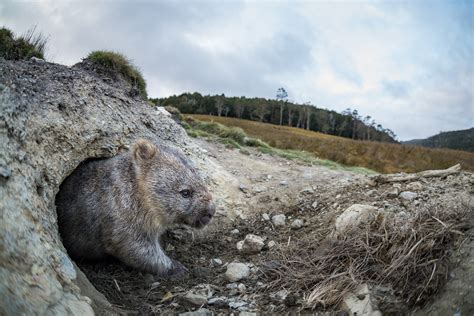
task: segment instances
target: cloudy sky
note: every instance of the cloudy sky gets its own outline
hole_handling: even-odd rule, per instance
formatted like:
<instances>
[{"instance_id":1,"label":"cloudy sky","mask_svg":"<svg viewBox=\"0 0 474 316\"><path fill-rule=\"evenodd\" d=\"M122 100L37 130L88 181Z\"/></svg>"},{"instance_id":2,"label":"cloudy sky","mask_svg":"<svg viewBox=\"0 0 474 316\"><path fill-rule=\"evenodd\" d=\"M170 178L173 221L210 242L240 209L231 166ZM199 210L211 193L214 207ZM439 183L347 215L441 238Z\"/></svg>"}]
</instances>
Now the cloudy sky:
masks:
<instances>
[{"instance_id":1,"label":"cloudy sky","mask_svg":"<svg viewBox=\"0 0 474 316\"><path fill-rule=\"evenodd\" d=\"M204 94L225 94L231 96L254 96L274 98L278 87L285 87L294 102L309 102L319 107L341 111L348 107L358 109L359 114L371 116L385 127L393 130L401 140L426 137L444 131L474 127L474 1L194 1L17 1L1 0L0 5L0 26L6 26L21 34L34 25L49 37L48 59L71 66L93 50L102 49L119 51L129 57L142 71L148 84L149 96L158 97L197 91Z\"/></svg>"}]
</instances>

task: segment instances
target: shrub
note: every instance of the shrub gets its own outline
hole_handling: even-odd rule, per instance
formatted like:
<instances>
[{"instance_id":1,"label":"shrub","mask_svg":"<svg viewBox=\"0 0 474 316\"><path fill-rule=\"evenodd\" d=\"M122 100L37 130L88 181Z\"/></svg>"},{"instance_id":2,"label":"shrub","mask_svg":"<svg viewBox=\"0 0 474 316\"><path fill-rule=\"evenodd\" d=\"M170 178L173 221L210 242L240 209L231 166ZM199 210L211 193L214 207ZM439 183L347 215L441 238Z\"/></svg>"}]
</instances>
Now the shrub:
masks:
<instances>
[{"instance_id":1,"label":"shrub","mask_svg":"<svg viewBox=\"0 0 474 316\"><path fill-rule=\"evenodd\" d=\"M123 55L119 53L110 51L93 51L88 55L86 59L92 62L96 65L100 66L104 69L119 73L123 76L125 80L131 84L133 88L137 88L141 96L146 99L147 98L146 83L141 73L132 63L132 62Z\"/></svg>"},{"instance_id":2,"label":"shrub","mask_svg":"<svg viewBox=\"0 0 474 316\"><path fill-rule=\"evenodd\" d=\"M45 51L47 42L47 38L41 33L36 33L36 27L30 29L23 35L19 37L15 37L12 31L4 27L0 29L0 56L8 60L20 60L29 59L33 57L44 59Z\"/></svg>"}]
</instances>

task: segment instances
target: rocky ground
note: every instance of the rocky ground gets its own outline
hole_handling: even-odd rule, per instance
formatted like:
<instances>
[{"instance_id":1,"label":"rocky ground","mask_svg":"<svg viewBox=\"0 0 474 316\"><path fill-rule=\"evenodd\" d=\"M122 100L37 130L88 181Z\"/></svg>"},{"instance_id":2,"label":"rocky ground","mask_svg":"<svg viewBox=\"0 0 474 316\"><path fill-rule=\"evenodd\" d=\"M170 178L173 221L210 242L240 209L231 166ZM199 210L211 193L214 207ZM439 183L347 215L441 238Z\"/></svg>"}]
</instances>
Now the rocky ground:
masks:
<instances>
[{"instance_id":1,"label":"rocky ground","mask_svg":"<svg viewBox=\"0 0 474 316\"><path fill-rule=\"evenodd\" d=\"M366 176L342 170L333 170L320 166L311 166L263 154L250 148L250 155L245 155L234 149L229 149L220 144L199 140L198 144L215 163L221 165L237 179L235 191L240 192L230 209L221 209L215 221L205 231L192 231L183 227L168 233L164 242L168 253L188 267L189 273L184 279L166 280L130 269L117 262L109 262L100 264L78 263L91 282L116 308L136 314L185 313L200 315L215 313L239 313L246 316L256 312L277 313L297 312L369 315L374 314L407 314L414 311L421 315L454 313L462 310L462 315L473 314L474 292L469 284L474 284L472 212L474 175L463 172L443 179L437 178L377 185ZM356 287L351 285L340 297L331 298L314 294L315 283L310 269L298 271L291 270L292 259L318 257L333 245L328 243L333 234L346 234L348 226L369 221L380 214L410 221L410 215L424 209L438 208L442 211L460 211L463 217L454 235L443 234L437 253L449 253L450 259L444 271L442 258L432 259L428 264L436 262L427 283L423 285L419 296L415 288L391 288L384 285L367 282ZM439 221L439 231L449 225L431 215ZM414 259L421 249L412 250ZM417 294L417 300L411 298L412 292ZM437 275L442 270L447 274ZM438 225L434 219L431 225Z\"/></svg>"}]
</instances>

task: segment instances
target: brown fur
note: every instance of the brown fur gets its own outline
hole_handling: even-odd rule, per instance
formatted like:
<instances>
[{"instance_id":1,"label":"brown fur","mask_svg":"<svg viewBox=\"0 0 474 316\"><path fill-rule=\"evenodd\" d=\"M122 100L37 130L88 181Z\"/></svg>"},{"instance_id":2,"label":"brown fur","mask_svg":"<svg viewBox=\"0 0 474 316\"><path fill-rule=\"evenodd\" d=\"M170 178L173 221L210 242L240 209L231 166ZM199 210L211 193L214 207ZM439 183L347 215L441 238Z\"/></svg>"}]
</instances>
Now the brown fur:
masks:
<instances>
[{"instance_id":1,"label":"brown fur","mask_svg":"<svg viewBox=\"0 0 474 316\"><path fill-rule=\"evenodd\" d=\"M201 228L209 223L215 211L211 196L205 184L187 157L177 149L165 146L158 146L146 140L138 140L130 152L109 159L88 161L80 165L62 184L56 198L59 229L65 246L71 256L76 259L100 259L110 255L133 267L145 271L162 275L180 275L186 270L182 264L169 258L164 252L159 241L161 235L166 229L175 224L187 224L194 227Z\"/></svg>"}]
</instances>

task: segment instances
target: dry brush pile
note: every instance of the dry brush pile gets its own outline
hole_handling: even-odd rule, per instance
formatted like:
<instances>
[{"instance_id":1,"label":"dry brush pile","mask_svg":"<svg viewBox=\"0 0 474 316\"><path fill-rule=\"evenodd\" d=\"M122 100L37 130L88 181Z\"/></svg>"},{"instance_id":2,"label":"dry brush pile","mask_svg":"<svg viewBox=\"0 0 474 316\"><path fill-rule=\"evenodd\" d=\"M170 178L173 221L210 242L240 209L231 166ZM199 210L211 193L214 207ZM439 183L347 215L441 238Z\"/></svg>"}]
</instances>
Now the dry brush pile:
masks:
<instances>
[{"instance_id":1,"label":"dry brush pile","mask_svg":"<svg viewBox=\"0 0 474 316\"><path fill-rule=\"evenodd\" d=\"M279 264L267 271L265 276L270 280L269 289L286 289L290 292L302 294L307 308L330 307L338 305L346 294L355 290L358 285L383 286L392 289L394 294L411 307L422 304L442 286L447 277L449 257L455 243L465 237L464 231L469 227L465 216L473 216L464 208L443 209L435 205L428 205L413 213L404 212L394 213L380 212L369 221L340 234L335 233L329 225L313 231L301 238L295 247L281 247L275 254L275 259Z\"/></svg>"}]
</instances>

